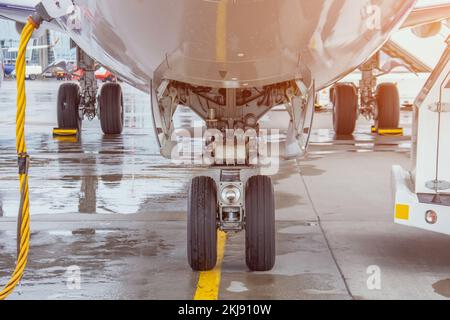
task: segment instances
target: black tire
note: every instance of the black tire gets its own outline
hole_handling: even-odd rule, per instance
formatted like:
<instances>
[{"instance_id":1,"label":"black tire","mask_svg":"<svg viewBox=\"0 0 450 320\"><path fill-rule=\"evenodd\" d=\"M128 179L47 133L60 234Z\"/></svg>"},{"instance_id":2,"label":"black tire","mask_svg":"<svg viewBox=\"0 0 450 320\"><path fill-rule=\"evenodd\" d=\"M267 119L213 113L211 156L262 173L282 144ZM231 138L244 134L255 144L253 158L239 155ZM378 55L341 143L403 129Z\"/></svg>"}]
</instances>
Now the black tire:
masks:
<instances>
[{"instance_id":1,"label":"black tire","mask_svg":"<svg viewBox=\"0 0 450 320\"><path fill-rule=\"evenodd\" d=\"M246 261L248 268L252 271L262 272L272 270L275 264L276 256L275 215L275 211L274 190L272 182L270 178L265 176L256 176L249 179L246 188Z\"/></svg>"},{"instance_id":2,"label":"black tire","mask_svg":"<svg viewBox=\"0 0 450 320\"><path fill-rule=\"evenodd\" d=\"M398 89L396 85L392 83L383 83L378 85L376 94L377 100L378 115L377 120L376 127L379 129L395 129L399 128L400 118L400 98Z\"/></svg>"},{"instance_id":3,"label":"black tire","mask_svg":"<svg viewBox=\"0 0 450 320\"><path fill-rule=\"evenodd\" d=\"M358 96L356 90L354 86L350 84L336 84L332 92L334 110L333 115L333 121L335 133L338 135L350 135L354 133L356 127L356 123L358 114Z\"/></svg>"},{"instance_id":4,"label":"black tire","mask_svg":"<svg viewBox=\"0 0 450 320\"><path fill-rule=\"evenodd\" d=\"M29 78L29 80L34 81L38 78L37 77L36 75L30 75Z\"/></svg>"},{"instance_id":5,"label":"black tire","mask_svg":"<svg viewBox=\"0 0 450 320\"><path fill-rule=\"evenodd\" d=\"M74 129L81 130L82 123L79 112L80 98L80 89L78 85L74 83L63 83L59 88L57 103L57 111L58 127L62 129Z\"/></svg>"},{"instance_id":6,"label":"black tire","mask_svg":"<svg viewBox=\"0 0 450 320\"><path fill-rule=\"evenodd\" d=\"M117 135L123 133L124 119L124 115L123 98L122 89L120 85L115 83L107 83L102 86L100 94L99 101L100 118L101 126L103 133L107 135Z\"/></svg>"},{"instance_id":7,"label":"black tire","mask_svg":"<svg viewBox=\"0 0 450 320\"><path fill-rule=\"evenodd\" d=\"M208 271L213 269L217 263L217 191L215 181L209 177L195 177L192 181L188 199L188 239L187 243L188 255L188 260L191 267L194 271Z\"/></svg>"}]
</instances>

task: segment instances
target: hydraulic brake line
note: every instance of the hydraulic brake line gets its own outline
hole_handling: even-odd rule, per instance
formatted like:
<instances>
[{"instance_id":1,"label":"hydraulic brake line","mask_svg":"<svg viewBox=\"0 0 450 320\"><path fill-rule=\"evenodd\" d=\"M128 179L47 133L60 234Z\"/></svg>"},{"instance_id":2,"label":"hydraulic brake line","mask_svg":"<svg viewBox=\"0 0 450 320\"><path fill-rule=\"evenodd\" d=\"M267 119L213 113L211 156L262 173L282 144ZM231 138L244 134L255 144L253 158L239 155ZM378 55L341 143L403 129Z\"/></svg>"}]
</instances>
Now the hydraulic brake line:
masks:
<instances>
[{"instance_id":1,"label":"hydraulic brake line","mask_svg":"<svg viewBox=\"0 0 450 320\"><path fill-rule=\"evenodd\" d=\"M17 91L17 106L16 129L16 146L18 157L20 188L20 203L18 217L17 251L18 253L16 267L9 281L6 285L0 292L0 300L6 299L14 290L20 282L23 276L27 264L30 244L30 210L28 174L30 161L27 151L25 136L26 95L25 88L26 54L26 49L29 41L35 29L39 28L42 20L38 15L29 18L27 23L22 31L16 65Z\"/></svg>"}]
</instances>

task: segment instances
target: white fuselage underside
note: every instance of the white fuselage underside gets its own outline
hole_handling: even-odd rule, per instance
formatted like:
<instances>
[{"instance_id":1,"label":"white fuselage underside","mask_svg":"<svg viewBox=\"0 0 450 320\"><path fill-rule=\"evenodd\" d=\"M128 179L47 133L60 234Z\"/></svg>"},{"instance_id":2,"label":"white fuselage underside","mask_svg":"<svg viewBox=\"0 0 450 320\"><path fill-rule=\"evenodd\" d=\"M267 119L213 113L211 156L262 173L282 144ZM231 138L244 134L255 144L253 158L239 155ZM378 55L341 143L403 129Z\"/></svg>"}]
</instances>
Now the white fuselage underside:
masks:
<instances>
[{"instance_id":1,"label":"white fuselage underside","mask_svg":"<svg viewBox=\"0 0 450 320\"><path fill-rule=\"evenodd\" d=\"M393 31L399 28L414 6L416 0L164 0L74 0L79 14L60 18L58 22L84 51L104 65L119 74L140 89L148 90L157 69L163 70L162 78L203 86L224 87L262 86L300 78L305 67L310 71L318 89L325 87L349 73L366 60L388 40Z\"/></svg>"}]
</instances>

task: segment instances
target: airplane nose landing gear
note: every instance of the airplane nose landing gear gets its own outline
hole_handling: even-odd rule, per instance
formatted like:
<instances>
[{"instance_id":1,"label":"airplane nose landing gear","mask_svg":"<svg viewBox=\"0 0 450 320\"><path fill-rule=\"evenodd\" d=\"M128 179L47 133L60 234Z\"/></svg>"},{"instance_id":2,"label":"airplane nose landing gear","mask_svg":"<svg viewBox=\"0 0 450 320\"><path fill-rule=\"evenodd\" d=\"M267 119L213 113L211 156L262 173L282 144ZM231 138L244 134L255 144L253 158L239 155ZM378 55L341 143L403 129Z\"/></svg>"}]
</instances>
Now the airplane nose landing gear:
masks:
<instances>
[{"instance_id":1,"label":"airplane nose landing gear","mask_svg":"<svg viewBox=\"0 0 450 320\"><path fill-rule=\"evenodd\" d=\"M214 174L215 179L207 177L200 177L193 179L189 193L188 206L188 235L187 244L189 264L194 271L207 271L214 268L218 260L217 248L218 240L218 230L227 233L236 233L245 230L246 260L249 271L270 271L275 266L276 252L275 206L274 191L271 179L265 176L254 176L254 173L267 166L273 167L277 162L268 165L276 157L280 157L280 142L285 146L284 151L287 158L301 157L306 153L310 139L314 109L315 86L309 71L306 67L300 79L261 87L231 88L199 87L184 83L160 79L152 83L152 112L155 134L163 156L173 160L179 150L173 118L179 105L187 106L204 120L205 127L197 141L202 141L202 157L200 164L212 170L220 171L220 177ZM260 127L261 120L270 110L281 105L285 106L287 114L290 118L288 132L285 140L278 141L280 131L275 132L273 140ZM192 154L192 150L186 151L183 156ZM156 75L163 74L157 70ZM199 160L194 156L193 161Z\"/></svg>"},{"instance_id":2,"label":"airplane nose landing gear","mask_svg":"<svg viewBox=\"0 0 450 320\"><path fill-rule=\"evenodd\" d=\"M244 205L245 195L243 184L239 170L226 169L228 170L221 170L221 177L219 195L218 194L219 202L219 226L222 231L229 232L238 232L244 230L244 223L245 209Z\"/></svg>"},{"instance_id":3,"label":"airplane nose landing gear","mask_svg":"<svg viewBox=\"0 0 450 320\"><path fill-rule=\"evenodd\" d=\"M193 179L189 193L188 204L188 258L191 268L195 271L205 271L212 270L217 264L217 231L232 232L246 231L246 262L250 271L270 271L274 266L276 257L275 242L275 218L274 189L270 178L265 176L254 176L249 179L245 188L240 176L240 170L222 169L221 174L220 188L217 188L216 182L211 177L197 177Z\"/></svg>"}]
</instances>

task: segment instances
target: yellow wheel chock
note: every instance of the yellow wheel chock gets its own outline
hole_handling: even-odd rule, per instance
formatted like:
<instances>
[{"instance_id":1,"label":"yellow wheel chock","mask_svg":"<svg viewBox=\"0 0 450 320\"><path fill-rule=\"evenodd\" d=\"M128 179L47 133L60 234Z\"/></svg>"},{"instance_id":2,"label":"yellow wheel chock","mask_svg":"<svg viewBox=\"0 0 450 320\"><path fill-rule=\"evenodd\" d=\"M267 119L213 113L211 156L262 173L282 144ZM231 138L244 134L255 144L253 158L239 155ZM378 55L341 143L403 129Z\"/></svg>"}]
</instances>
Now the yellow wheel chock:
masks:
<instances>
[{"instance_id":1,"label":"yellow wheel chock","mask_svg":"<svg viewBox=\"0 0 450 320\"><path fill-rule=\"evenodd\" d=\"M404 129L402 128L397 128L385 129L377 128L374 126L372 126L371 131L373 134L377 134L383 136L403 136L404 134Z\"/></svg>"},{"instance_id":2,"label":"yellow wheel chock","mask_svg":"<svg viewBox=\"0 0 450 320\"><path fill-rule=\"evenodd\" d=\"M64 129L56 128L54 129L53 130L53 136L56 137L70 137L77 136L78 134L78 129Z\"/></svg>"}]
</instances>

